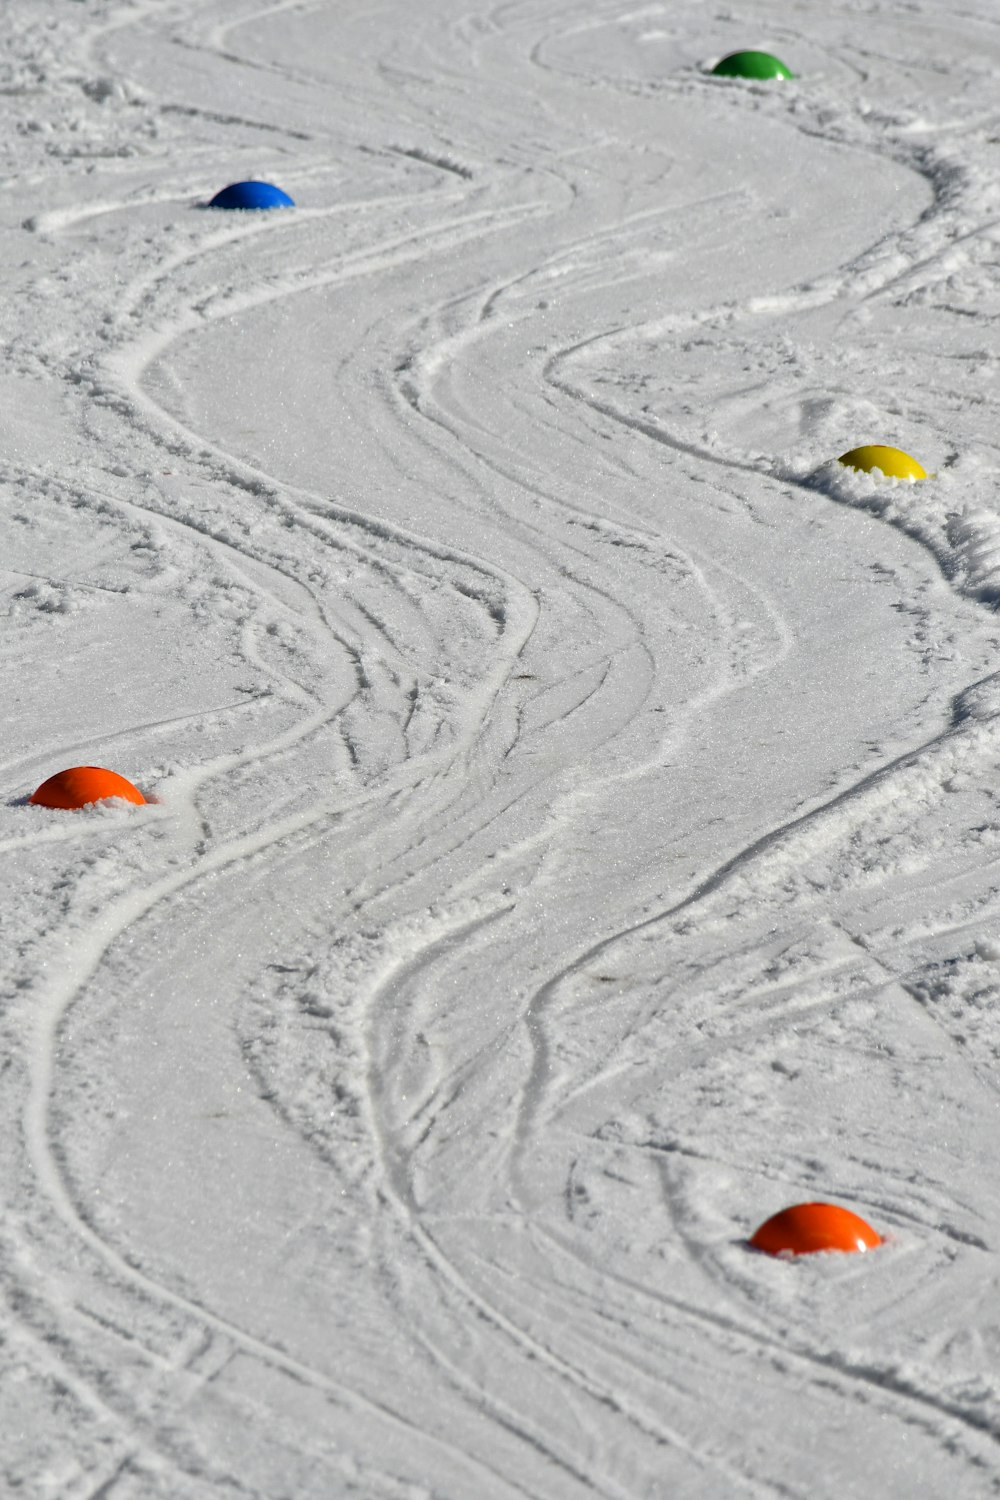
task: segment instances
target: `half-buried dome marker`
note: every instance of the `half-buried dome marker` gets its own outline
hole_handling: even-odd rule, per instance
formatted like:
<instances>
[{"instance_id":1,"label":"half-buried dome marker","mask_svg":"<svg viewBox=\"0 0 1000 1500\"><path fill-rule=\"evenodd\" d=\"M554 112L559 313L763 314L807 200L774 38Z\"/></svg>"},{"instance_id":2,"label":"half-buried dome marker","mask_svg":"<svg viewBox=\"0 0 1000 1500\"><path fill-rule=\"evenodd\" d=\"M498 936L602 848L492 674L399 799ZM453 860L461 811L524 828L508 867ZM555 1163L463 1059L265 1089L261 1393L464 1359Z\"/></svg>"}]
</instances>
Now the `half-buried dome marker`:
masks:
<instances>
[{"instance_id":1,"label":"half-buried dome marker","mask_svg":"<svg viewBox=\"0 0 1000 1500\"><path fill-rule=\"evenodd\" d=\"M29 804L65 810L76 810L100 801L118 798L136 804L145 804L147 800L136 786L118 773L97 766L76 766L56 773L41 784L29 797Z\"/></svg>"},{"instance_id":2,"label":"half-buried dome marker","mask_svg":"<svg viewBox=\"0 0 1000 1500\"><path fill-rule=\"evenodd\" d=\"M247 180L233 183L220 190L209 202L208 207L229 210L250 210L255 211L294 206L294 200L281 189L271 183L254 180Z\"/></svg>"},{"instance_id":3,"label":"half-buried dome marker","mask_svg":"<svg viewBox=\"0 0 1000 1500\"><path fill-rule=\"evenodd\" d=\"M777 79L789 79L794 76L789 69L781 60L769 53L752 49L736 51L720 59L714 66L711 71L714 76L735 77L761 81Z\"/></svg>"},{"instance_id":4,"label":"half-buried dome marker","mask_svg":"<svg viewBox=\"0 0 1000 1500\"><path fill-rule=\"evenodd\" d=\"M847 1252L862 1252L879 1247L883 1242L882 1236L862 1218L848 1209L827 1202L807 1202L784 1209L761 1224L748 1241L751 1246L774 1256L794 1256L828 1251Z\"/></svg>"},{"instance_id":5,"label":"half-buried dome marker","mask_svg":"<svg viewBox=\"0 0 1000 1500\"><path fill-rule=\"evenodd\" d=\"M869 444L855 448L840 456L838 462L843 466L864 472L879 471L887 477L914 481L928 478L927 472L919 462L898 448L883 444Z\"/></svg>"}]
</instances>

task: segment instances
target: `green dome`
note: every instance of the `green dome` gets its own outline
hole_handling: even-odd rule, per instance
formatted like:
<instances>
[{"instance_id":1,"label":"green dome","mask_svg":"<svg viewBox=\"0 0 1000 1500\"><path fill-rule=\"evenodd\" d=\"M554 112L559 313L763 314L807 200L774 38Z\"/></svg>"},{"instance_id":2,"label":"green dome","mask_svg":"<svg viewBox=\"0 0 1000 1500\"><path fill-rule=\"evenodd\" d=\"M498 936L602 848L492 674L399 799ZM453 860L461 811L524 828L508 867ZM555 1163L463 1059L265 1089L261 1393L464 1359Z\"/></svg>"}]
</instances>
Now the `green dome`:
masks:
<instances>
[{"instance_id":1,"label":"green dome","mask_svg":"<svg viewBox=\"0 0 1000 1500\"><path fill-rule=\"evenodd\" d=\"M791 78L793 76L785 64L772 55L761 51L747 50L732 53L720 60L712 70L714 75L746 78L760 80Z\"/></svg>"}]
</instances>

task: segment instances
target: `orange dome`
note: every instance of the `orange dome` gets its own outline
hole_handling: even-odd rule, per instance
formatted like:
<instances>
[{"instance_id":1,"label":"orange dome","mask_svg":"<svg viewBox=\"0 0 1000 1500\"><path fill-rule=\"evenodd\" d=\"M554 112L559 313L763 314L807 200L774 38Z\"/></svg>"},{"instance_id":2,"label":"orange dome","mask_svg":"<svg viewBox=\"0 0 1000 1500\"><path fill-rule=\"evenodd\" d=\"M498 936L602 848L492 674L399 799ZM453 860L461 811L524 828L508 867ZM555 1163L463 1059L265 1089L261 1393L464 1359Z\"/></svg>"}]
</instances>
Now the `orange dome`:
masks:
<instances>
[{"instance_id":1,"label":"orange dome","mask_svg":"<svg viewBox=\"0 0 1000 1500\"><path fill-rule=\"evenodd\" d=\"M96 766L78 766L56 773L40 785L29 798L30 804L62 809L76 809L104 799L121 798L136 804L144 804L146 800L140 791L129 781L117 773Z\"/></svg>"},{"instance_id":2,"label":"orange dome","mask_svg":"<svg viewBox=\"0 0 1000 1500\"><path fill-rule=\"evenodd\" d=\"M773 1255L787 1254L796 1255L827 1251L860 1252L875 1248L883 1243L881 1236L857 1214L833 1204L813 1202L792 1206L774 1215L759 1227L748 1242L756 1248Z\"/></svg>"}]
</instances>

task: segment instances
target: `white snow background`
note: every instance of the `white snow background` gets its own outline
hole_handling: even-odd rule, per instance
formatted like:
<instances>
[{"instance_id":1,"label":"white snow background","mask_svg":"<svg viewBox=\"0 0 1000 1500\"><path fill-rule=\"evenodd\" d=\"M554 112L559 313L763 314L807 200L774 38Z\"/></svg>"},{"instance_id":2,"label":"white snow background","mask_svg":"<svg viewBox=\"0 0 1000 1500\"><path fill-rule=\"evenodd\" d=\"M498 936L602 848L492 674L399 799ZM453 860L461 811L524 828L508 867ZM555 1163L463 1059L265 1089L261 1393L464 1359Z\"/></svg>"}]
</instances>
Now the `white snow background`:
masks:
<instances>
[{"instance_id":1,"label":"white snow background","mask_svg":"<svg viewBox=\"0 0 1000 1500\"><path fill-rule=\"evenodd\" d=\"M39 1500L702 1500L982 1496L1000 1493L1000 18L995 0L698 3L523 0L478 5L236 0L7 0L0 51L0 607L4 728L0 798L0 1493ZM818 1197L854 1208L888 1239L872 1254L771 1259L745 1240L776 1209ZM26 805L40 780L78 762L112 766L157 801L66 813ZM900 445L933 477L900 485L829 462L866 441ZM277 182L297 207L258 215L206 209L219 187L249 176ZM711 78L712 62L740 46L774 50L797 76L784 84Z\"/></svg>"}]
</instances>

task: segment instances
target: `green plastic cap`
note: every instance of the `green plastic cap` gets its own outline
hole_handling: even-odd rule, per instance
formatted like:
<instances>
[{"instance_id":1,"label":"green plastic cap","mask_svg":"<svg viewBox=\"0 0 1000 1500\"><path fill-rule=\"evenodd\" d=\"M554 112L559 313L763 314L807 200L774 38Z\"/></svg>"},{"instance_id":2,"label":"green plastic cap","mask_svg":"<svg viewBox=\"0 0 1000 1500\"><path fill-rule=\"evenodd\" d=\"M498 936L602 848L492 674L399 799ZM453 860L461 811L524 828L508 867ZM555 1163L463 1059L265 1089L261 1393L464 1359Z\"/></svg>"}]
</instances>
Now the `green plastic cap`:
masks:
<instances>
[{"instance_id":1,"label":"green plastic cap","mask_svg":"<svg viewBox=\"0 0 1000 1500\"><path fill-rule=\"evenodd\" d=\"M746 50L732 53L720 60L712 70L714 75L746 78L755 80L788 79L794 77L786 65L773 55L760 51Z\"/></svg>"}]
</instances>

